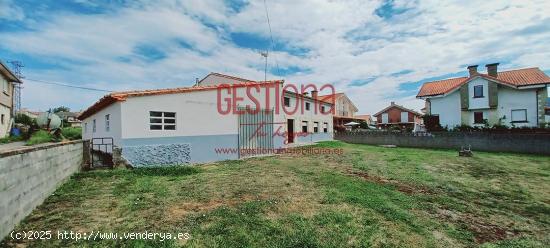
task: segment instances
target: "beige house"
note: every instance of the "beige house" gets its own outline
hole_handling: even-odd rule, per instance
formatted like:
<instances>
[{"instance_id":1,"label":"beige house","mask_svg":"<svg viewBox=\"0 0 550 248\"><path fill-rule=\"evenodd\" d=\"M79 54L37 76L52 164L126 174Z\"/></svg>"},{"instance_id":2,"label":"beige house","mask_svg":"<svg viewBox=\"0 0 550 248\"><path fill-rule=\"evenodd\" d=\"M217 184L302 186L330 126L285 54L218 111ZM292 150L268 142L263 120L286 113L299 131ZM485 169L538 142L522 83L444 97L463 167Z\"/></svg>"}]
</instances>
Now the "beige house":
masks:
<instances>
[{"instance_id":1,"label":"beige house","mask_svg":"<svg viewBox=\"0 0 550 248\"><path fill-rule=\"evenodd\" d=\"M0 90L2 91L0 94L0 137L4 137L9 134L10 129L12 124L12 118L14 115L13 111L14 99L14 83L22 83L9 69L7 66L0 61Z\"/></svg>"},{"instance_id":2,"label":"beige house","mask_svg":"<svg viewBox=\"0 0 550 248\"><path fill-rule=\"evenodd\" d=\"M335 110L333 118L333 124L335 128L338 127L343 128L345 123L354 122L358 122L365 121L361 118L356 118L355 114L358 110L358 109L351 100L347 97L345 93L336 93L334 94L324 95L317 97L323 101L333 103L335 106Z\"/></svg>"}]
</instances>

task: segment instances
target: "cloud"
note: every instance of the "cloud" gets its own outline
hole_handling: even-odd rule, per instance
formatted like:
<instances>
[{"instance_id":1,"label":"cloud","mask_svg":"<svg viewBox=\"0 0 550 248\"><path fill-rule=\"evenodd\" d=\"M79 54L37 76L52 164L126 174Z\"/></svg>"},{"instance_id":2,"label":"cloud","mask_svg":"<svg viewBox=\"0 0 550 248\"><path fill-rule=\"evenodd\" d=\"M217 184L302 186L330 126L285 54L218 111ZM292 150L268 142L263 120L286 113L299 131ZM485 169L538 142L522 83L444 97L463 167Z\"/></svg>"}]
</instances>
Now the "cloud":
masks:
<instances>
[{"instance_id":1,"label":"cloud","mask_svg":"<svg viewBox=\"0 0 550 248\"><path fill-rule=\"evenodd\" d=\"M533 67L538 66L547 71L550 65L547 59L550 49L546 44L550 36L550 30L544 28L550 17L546 11L550 6L548 1L384 1L336 1L308 0L300 1L283 0L267 2L276 51L270 51L268 78L284 78L287 82L300 83L334 84L338 90L346 92L359 108L361 113L374 113L393 101L418 110L423 106L423 102L414 98L420 81L449 74L466 73L465 65L501 62L501 68ZM189 85L210 71L222 72L253 79L263 79L264 59L256 52L264 46L269 46L270 37L263 1L186 1L168 0L151 2L147 1L122 1L118 6L106 5L101 1L80 1L82 6L110 10L85 13L76 9L64 10L46 17L40 22L31 19L22 12L19 19L9 21L26 27L22 30L0 31L0 57L3 49L11 55L20 54L38 61L57 61L51 68L25 68L27 74L39 79L79 83L91 87L100 85L113 90L175 87ZM40 90L31 90L31 83L24 91L24 105L37 108L50 104L47 99L36 97ZM79 91L85 101L66 98L67 104L81 109L92 103L98 94Z\"/></svg>"},{"instance_id":2,"label":"cloud","mask_svg":"<svg viewBox=\"0 0 550 248\"><path fill-rule=\"evenodd\" d=\"M0 21L1 19L10 20L21 20L25 18L24 12L23 11L20 7L16 6L13 0L4 0L0 5Z\"/></svg>"}]
</instances>

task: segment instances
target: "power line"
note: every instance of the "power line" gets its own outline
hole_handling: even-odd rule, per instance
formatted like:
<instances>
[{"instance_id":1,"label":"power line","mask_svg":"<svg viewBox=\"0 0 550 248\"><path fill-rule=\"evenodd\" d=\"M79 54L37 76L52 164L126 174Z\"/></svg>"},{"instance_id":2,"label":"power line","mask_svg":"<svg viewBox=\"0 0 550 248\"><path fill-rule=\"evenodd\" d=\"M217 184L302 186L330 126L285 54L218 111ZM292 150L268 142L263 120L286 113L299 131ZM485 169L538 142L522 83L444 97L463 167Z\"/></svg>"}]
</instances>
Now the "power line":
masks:
<instances>
[{"instance_id":1,"label":"power line","mask_svg":"<svg viewBox=\"0 0 550 248\"><path fill-rule=\"evenodd\" d=\"M101 89L86 87L79 86L62 83L56 82L49 82L47 81L34 79L26 78L25 81L29 81L46 84L61 86L66 87L81 89L94 91L107 92L114 92L110 90Z\"/></svg>"},{"instance_id":2,"label":"power line","mask_svg":"<svg viewBox=\"0 0 550 248\"><path fill-rule=\"evenodd\" d=\"M274 51L274 38L273 40L272 30L269 17L268 9L267 5L266 0L264 0L264 6L266 14L267 23L269 28L271 44L271 50ZM275 52L274 55L273 53L275 60L276 64L277 72L280 76L280 72L278 63Z\"/></svg>"}]
</instances>

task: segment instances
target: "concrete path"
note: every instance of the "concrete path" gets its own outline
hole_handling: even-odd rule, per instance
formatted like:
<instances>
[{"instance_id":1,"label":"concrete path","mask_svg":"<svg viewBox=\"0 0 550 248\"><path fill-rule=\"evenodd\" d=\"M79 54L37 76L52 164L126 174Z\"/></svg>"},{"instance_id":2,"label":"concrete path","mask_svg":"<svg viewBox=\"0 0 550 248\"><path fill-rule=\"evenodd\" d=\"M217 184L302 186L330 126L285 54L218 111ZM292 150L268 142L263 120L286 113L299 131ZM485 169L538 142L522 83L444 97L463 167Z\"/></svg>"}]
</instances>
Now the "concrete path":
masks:
<instances>
[{"instance_id":1,"label":"concrete path","mask_svg":"<svg viewBox=\"0 0 550 248\"><path fill-rule=\"evenodd\" d=\"M4 151L14 150L20 148L25 147L25 142L23 141L17 141L19 142L15 142L4 144L0 144L0 152L6 152Z\"/></svg>"}]
</instances>

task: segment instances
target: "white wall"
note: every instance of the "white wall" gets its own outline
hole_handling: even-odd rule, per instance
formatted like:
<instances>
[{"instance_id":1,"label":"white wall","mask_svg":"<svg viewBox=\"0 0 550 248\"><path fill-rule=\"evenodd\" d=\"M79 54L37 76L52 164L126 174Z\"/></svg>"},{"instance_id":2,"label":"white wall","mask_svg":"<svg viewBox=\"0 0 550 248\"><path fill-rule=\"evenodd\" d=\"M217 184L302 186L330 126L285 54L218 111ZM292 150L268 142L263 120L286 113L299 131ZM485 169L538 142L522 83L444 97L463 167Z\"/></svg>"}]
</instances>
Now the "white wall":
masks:
<instances>
[{"instance_id":1,"label":"white wall","mask_svg":"<svg viewBox=\"0 0 550 248\"><path fill-rule=\"evenodd\" d=\"M113 138L113 143L117 146L121 146L121 130L122 126L121 113L121 102L116 102L103 109L82 121L82 137L86 140L94 138L111 137ZM110 130L106 132L105 123L105 115L110 114ZM93 122L94 118L96 121L96 132L93 132Z\"/></svg>"},{"instance_id":2,"label":"white wall","mask_svg":"<svg viewBox=\"0 0 550 248\"><path fill-rule=\"evenodd\" d=\"M441 126L445 127L452 128L457 125L461 125L461 115L460 92L455 90L454 92L444 97L436 97L430 99L431 103L430 109L432 115L439 115L440 122Z\"/></svg>"},{"instance_id":3,"label":"white wall","mask_svg":"<svg viewBox=\"0 0 550 248\"><path fill-rule=\"evenodd\" d=\"M178 94L155 95L151 96L131 97L122 103L122 117L124 121L124 127L122 133L122 138L170 137L233 134L238 134L238 115L233 113L225 114L218 113L217 96L217 90L208 90L206 91L196 91ZM149 111L176 112L176 130L150 130L149 125ZM237 96L244 99L238 102L240 106L244 106L248 105L255 106L251 99L247 97L246 88L241 87L237 89ZM252 90L251 93L259 102L261 108L265 109L266 88L262 88L260 92ZM225 89L221 89L222 102L221 107L225 110L228 106L223 99L232 97L232 92L231 94ZM270 93L270 104L272 109L275 101L275 93ZM271 88L270 92L274 92L275 88Z\"/></svg>"},{"instance_id":4,"label":"white wall","mask_svg":"<svg viewBox=\"0 0 550 248\"><path fill-rule=\"evenodd\" d=\"M327 123L328 127L328 132L331 133L333 132L333 114L321 114L320 109L320 103L317 104L317 113L315 110L316 105L312 99L304 98L298 100L295 95L291 94L285 94L285 96L290 98L290 106L286 108L290 114L288 114L281 109L280 115L276 116L276 122L286 122L287 119L294 119L294 132L302 132L302 122L307 120L308 124L308 132L313 133L314 129L314 122L319 122L319 127L318 133L323 133L323 123ZM331 104L323 104L325 107L325 111L329 111L331 108ZM305 104L306 102L310 104L310 110L305 110ZM304 107L302 111L301 104L300 100L304 100ZM282 130L287 131L287 126L284 124ZM298 103L298 108L295 112L293 111ZM284 104L281 102L281 106ZM277 126L274 128L277 129Z\"/></svg>"},{"instance_id":5,"label":"white wall","mask_svg":"<svg viewBox=\"0 0 550 248\"><path fill-rule=\"evenodd\" d=\"M537 126L537 114L536 89L530 89L518 90L503 86L500 85L498 95L498 110L499 118L506 117L506 119L503 119L503 124L511 126L511 113L512 109L527 109L527 117L528 123L514 123L514 125L519 127L524 126Z\"/></svg>"},{"instance_id":6,"label":"white wall","mask_svg":"<svg viewBox=\"0 0 550 248\"><path fill-rule=\"evenodd\" d=\"M0 104L0 115L4 115L4 122L2 123L0 123L0 138L4 137L8 135L10 130L9 130L11 119L11 109L5 106Z\"/></svg>"},{"instance_id":7,"label":"white wall","mask_svg":"<svg viewBox=\"0 0 550 248\"><path fill-rule=\"evenodd\" d=\"M469 108L470 110L479 109L485 109L489 108L489 103L488 82L486 79L480 78L476 78L478 79L473 80L468 83L469 99ZM479 85L483 86L483 97L481 98L474 98L474 86L479 86Z\"/></svg>"}]
</instances>

